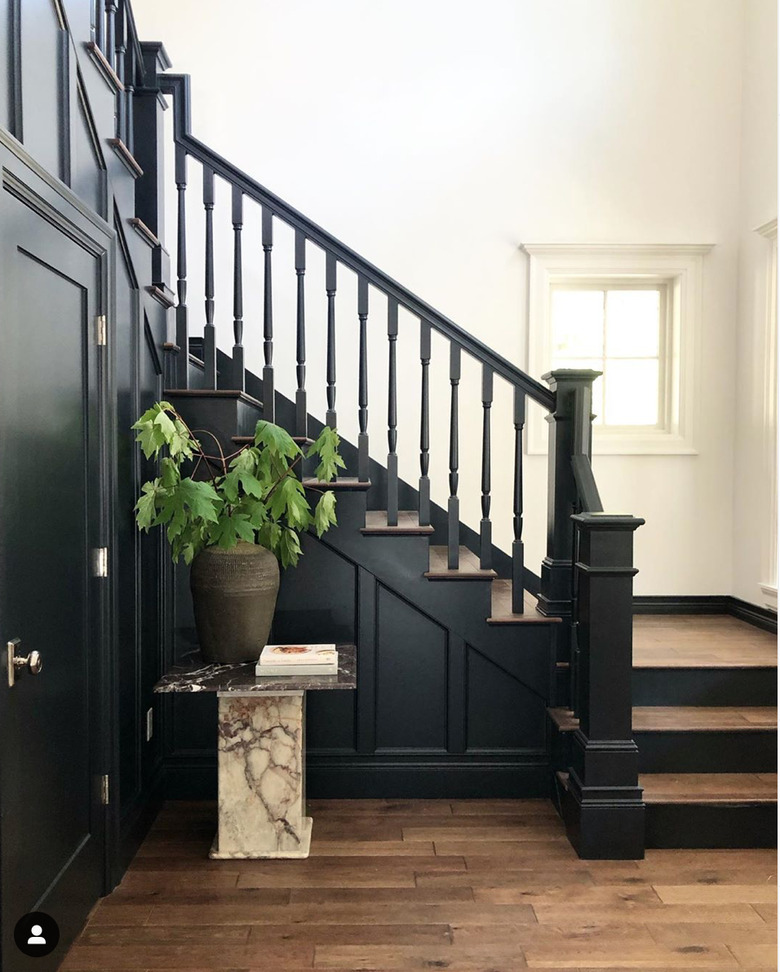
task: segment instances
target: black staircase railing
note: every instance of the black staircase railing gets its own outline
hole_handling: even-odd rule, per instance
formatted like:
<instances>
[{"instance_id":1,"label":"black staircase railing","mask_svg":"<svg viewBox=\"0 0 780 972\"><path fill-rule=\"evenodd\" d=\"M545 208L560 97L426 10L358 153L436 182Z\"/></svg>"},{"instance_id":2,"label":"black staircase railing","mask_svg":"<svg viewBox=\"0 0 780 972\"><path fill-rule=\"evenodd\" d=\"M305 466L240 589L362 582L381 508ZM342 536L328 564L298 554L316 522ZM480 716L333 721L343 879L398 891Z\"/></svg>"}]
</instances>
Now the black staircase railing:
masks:
<instances>
[{"instance_id":1,"label":"black staircase railing","mask_svg":"<svg viewBox=\"0 0 780 972\"><path fill-rule=\"evenodd\" d=\"M524 613L523 435L529 398L549 413L547 551L541 569L538 611L569 623L556 625L558 662L570 663L569 700L579 719L568 778L572 839L583 856L641 856L643 811L631 725L632 536L642 519L604 514L591 463L591 387L597 372L561 370L535 380L194 137L190 129L189 77L164 73L169 64L161 44L140 44L128 0L95 0L90 52L116 91L116 143L129 168L135 167L137 215L156 244L153 254L153 279L166 297L167 257L158 239L163 236L162 94L172 96L177 223L176 232L176 380L180 388L188 387L191 309L188 305L188 260L187 190L191 179L190 162L201 169L205 236L202 347L203 381L207 389L217 389L217 368L214 213L216 180L228 183L232 201L233 253L233 345L230 384L243 391L246 372L244 346L245 255L243 240L247 201L262 208L263 343L262 394L265 417L275 419L273 266L274 220L293 229L295 244L295 433L307 436L305 280L310 247L324 254L326 311L325 424L336 427L337 331L336 296L341 267L354 273L357 281L358 351L358 480L369 480L368 410L369 406L368 334L370 289L387 300L388 380L387 417L387 525L398 524L398 353L400 308L418 320L420 330L419 525L431 525L431 388L432 332L448 341L450 386L447 557L449 569L460 567L459 459L460 455L459 400L463 354L477 362L481 371L482 428L479 563L483 571L491 568L493 529L491 515L494 382L497 377L511 385L513 400L514 454L512 492L512 612ZM132 155L136 143L143 167Z\"/></svg>"},{"instance_id":2,"label":"black staircase railing","mask_svg":"<svg viewBox=\"0 0 780 972\"><path fill-rule=\"evenodd\" d=\"M178 223L176 232L178 305L176 341L186 362L191 324L186 306L188 253L185 198L190 161L202 169L205 218L205 315L203 331L204 387L217 388L214 274L214 224L215 180L226 182L231 192L234 241L232 386L244 389L244 275L242 241L246 200L262 207L263 347L262 388L264 415L274 418L274 305L272 289L275 220L293 230L295 245L295 432L307 435L305 279L309 246L324 253L326 312L326 424L336 427L337 287L341 268L355 273L358 335L357 361L358 481L369 478L369 299L371 289L387 300L387 525L398 524L398 371L399 309L419 320L421 364L419 522L423 526L431 524L430 459L431 438L430 375L433 331L449 342L449 383L447 561L450 571L460 568L460 390L464 354L480 363L482 419L479 565L484 571L492 568L492 415L497 376L510 384L513 396L512 565L512 612L524 612L524 571L523 435L529 398L549 412L548 533L547 554L542 565L538 611L565 619L557 649L559 661L570 662L570 701L581 721L579 761L570 770L571 790L579 801L583 842L588 843L587 819L595 794L602 800L605 786L619 812L636 810L638 789L626 758L631 751L630 704L631 639L630 538L640 519L604 515L591 464L591 387L597 372L562 370L545 376L547 384L535 380L391 278L194 137L190 131L189 78L161 73L156 80L162 93L172 96ZM595 723L594 706L609 708L615 722L599 724L599 736L588 735ZM593 748L606 740L610 756L591 765ZM178 381L186 388L187 368L177 367ZM615 770L614 754L623 767Z\"/></svg>"},{"instance_id":3,"label":"black staircase railing","mask_svg":"<svg viewBox=\"0 0 780 972\"><path fill-rule=\"evenodd\" d=\"M358 355L358 481L369 480L369 391L368 346L369 289L377 290L388 302L388 456L388 526L398 523L398 456L397 349L399 308L403 308L420 321L421 390L419 524L430 525L430 393L431 331L435 331L448 340L450 369L449 485L447 548L449 569L457 570L460 562L459 437L459 390L462 353L481 364L483 392L482 506L479 558L483 569L490 568L492 544L491 501L491 411L495 376L511 384L515 402L515 440L513 576L518 590L512 601L515 613L523 613L522 492L523 487L522 434L527 397L551 411L555 406L555 393L444 316L194 137L190 132L189 81L186 75L159 75L160 90L172 96L178 200L177 267L179 302L176 339L186 361L190 322L186 307L187 230L185 220L188 158L200 166L203 173L205 220L205 266L204 379L206 387L217 388L216 362L214 272L214 178L224 180L232 190L235 239L233 385L242 390L244 369L241 248L244 198L251 200L262 207L262 242L264 267L262 388L266 416L273 420L274 398L272 259L274 219L295 231L295 269L298 276L296 331L296 433L305 435L306 391L304 284L306 246L310 243L324 252L327 306L326 365L326 424L336 425L336 292L339 265L357 275ZM179 384L186 385L186 369L178 367Z\"/></svg>"}]
</instances>

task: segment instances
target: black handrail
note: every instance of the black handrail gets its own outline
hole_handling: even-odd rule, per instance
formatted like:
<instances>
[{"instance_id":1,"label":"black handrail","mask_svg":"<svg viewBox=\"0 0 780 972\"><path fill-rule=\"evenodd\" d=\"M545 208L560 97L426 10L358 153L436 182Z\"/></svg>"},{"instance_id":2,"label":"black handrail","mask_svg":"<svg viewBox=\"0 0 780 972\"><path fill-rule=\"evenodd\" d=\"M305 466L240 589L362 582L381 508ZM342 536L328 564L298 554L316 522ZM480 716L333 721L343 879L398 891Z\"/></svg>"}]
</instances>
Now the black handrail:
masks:
<instances>
[{"instance_id":1,"label":"black handrail","mask_svg":"<svg viewBox=\"0 0 780 972\"><path fill-rule=\"evenodd\" d=\"M434 329L456 343L464 350L550 411L555 410L555 393L534 379L362 257L357 253L193 136L190 131L189 75L161 74L158 79L161 91L174 99L174 140L190 155L248 196L265 207L336 259L419 318L428 321Z\"/></svg>"}]
</instances>

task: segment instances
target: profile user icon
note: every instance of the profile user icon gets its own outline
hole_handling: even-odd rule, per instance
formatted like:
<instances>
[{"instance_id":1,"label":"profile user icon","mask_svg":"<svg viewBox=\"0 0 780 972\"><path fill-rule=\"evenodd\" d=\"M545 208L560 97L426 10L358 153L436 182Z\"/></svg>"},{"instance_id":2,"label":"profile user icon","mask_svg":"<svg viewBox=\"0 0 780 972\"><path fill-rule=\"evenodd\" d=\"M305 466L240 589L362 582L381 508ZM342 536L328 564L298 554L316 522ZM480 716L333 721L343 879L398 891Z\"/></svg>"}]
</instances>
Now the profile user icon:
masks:
<instances>
[{"instance_id":1,"label":"profile user icon","mask_svg":"<svg viewBox=\"0 0 780 972\"><path fill-rule=\"evenodd\" d=\"M46 939L42 935L42 926L38 924L34 924L31 928L31 935L27 941L27 945L47 945Z\"/></svg>"}]
</instances>

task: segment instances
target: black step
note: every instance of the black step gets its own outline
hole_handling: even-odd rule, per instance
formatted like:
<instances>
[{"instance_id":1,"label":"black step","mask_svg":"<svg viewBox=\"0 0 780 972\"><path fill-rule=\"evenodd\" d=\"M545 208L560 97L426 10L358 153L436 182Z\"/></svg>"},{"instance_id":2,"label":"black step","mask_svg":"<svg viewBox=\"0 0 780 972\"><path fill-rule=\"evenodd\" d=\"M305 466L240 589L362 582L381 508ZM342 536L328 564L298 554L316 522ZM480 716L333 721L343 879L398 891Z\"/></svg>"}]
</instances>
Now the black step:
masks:
<instances>
[{"instance_id":1,"label":"black step","mask_svg":"<svg viewBox=\"0 0 780 972\"><path fill-rule=\"evenodd\" d=\"M684 774L679 775L651 774L641 775L639 782L643 786L646 805L646 847L651 848L730 848L775 847L777 837L777 778L775 774L721 774L712 775Z\"/></svg>"},{"instance_id":2,"label":"black step","mask_svg":"<svg viewBox=\"0 0 780 972\"><path fill-rule=\"evenodd\" d=\"M777 763L777 709L731 707L726 709L710 707L650 707L634 709L633 736L639 750L639 768L641 773L767 773L775 770ZM569 735L580 723L569 711L559 708L548 710L555 727L556 767L569 765Z\"/></svg>"}]
</instances>

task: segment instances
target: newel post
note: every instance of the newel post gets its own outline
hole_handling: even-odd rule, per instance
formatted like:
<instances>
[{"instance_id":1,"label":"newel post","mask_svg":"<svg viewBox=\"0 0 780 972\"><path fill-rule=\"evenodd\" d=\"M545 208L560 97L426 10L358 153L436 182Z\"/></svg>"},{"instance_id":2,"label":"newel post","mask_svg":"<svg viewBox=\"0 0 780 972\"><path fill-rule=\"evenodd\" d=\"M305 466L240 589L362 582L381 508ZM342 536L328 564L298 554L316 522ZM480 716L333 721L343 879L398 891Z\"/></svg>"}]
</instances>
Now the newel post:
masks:
<instances>
[{"instance_id":1,"label":"newel post","mask_svg":"<svg viewBox=\"0 0 780 972\"><path fill-rule=\"evenodd\" d=\"M632 633L633 533L645 520L636 517L597 513L581 513L571 517L578 534L578 557L576 565L579 671L577 685L579 728L574 732L564 812L568 835L581 858L636 859L644 857L645 807L638 781L638 749L632 737Z\"/></svg>"},{"instance_id":2,"label":"newel post","mask_svg":"<svg viewBox=\"0 0 780 972\"><path fill-rule=\"evenodd\" d=\"M571 517L578 507L578 493L572 465L578 442L577 429L590 428L590 407L592 383L601 373L590 370L558 369L542 376L556 396L555 410L547 417L549 430L548 465L547 548L540 575L541 585L538 607L543 615L570 618L572 610L572 581L573 529ZM587 415L581 414L583 407L587 407ZM587 450L589 454L590 444L588 435Z\"/></svg>"}]
</instances>

